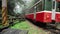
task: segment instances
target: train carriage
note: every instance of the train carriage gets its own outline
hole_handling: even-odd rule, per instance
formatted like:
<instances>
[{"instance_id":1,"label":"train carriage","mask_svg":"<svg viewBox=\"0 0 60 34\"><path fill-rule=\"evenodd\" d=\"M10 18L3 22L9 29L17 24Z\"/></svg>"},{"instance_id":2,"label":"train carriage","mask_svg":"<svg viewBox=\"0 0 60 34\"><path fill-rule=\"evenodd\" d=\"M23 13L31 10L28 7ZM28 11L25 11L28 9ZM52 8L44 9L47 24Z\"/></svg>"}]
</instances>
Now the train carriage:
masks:
<instances>
[{"instance_id":1,"label":"train carriage","mask_svg":"<svg viewBox=\"0 0 60 34\"><path fill-rule=\"evenodd\" d=\"M59 6L60 2L59 4L60 0L59 2L55 0L41 0L39 1L35 4L32 6L33 7L28 10L26 10L26 15L25 13L26 18L27 18L33 21L45 23L51 23L51 24L55 23L53 24L58 23L60 22L60 10Z\"/></svg>"}]
</instances>

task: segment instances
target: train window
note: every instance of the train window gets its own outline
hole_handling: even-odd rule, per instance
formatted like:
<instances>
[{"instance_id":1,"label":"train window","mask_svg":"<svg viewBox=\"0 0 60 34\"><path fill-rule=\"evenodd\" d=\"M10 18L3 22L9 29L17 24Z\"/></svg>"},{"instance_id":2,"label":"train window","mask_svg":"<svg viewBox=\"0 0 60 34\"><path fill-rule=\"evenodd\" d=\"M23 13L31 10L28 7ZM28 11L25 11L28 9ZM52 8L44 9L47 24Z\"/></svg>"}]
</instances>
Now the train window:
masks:
<instances>
[{"instance_id":1,"label":"train window","mask_svg":"<svg viewBox=\"0 0 60 34\"><path fill-rule=\"evenodd\" d=\"M52 0L44 0L44 10L46 10L51 11L52 9Z\"/></svg>"},{"instance_id":2,"label":"train window","mask_svg":"<svg viewBox=\"0 0 60 34\"><path fill-rule=\"evenodd\" d=\"M44 10L43 9L42 0L37 6L37 12Z\"/></svg>"},{"instance_id":3,"label":"train window","mask_svg":"<svg viewBox=\"0 0 60 34\"><path fill-rule=\"evenodd\" d=\"M37 11L41 11L45 10L52 11L52 0L42 0L37 6Z\"/></svg>"},{"instance_id":4,"label":"train window","mask_svg":"<svg viewBox=\"0 0 60 34\"><path fill-rule=\"evenodd\" d=\"M59 12L60 11L59 6L60 8L60 3L58 2L56 2L56 12ZM54 0L52 5L53 7L51 8L55 9L55 1Z\"/></svg>"},{"instance_id":5,"label":"train window","mask_svg":"<svg viewBox=\"0 0 60 34\"><path fill-rule=\"evenodd\" d=\"M60 12L60 2L57 2L57 12Z\"/></svg>"}]
</instances>

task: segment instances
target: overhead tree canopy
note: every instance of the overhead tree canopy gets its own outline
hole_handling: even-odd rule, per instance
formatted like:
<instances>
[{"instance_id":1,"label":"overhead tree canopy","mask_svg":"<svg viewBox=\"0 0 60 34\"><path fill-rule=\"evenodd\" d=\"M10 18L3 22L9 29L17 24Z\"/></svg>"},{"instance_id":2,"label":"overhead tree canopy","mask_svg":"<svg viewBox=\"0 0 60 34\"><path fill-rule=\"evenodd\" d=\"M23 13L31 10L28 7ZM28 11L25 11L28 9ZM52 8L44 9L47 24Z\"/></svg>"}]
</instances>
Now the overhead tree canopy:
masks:
<instances>
[{"instance_id":1,"label":"overhead tree canopy","mask_svg":"<svg viewBox=\"0 0 60 34\"><path fill-rule=\"evenodd\" d=\"M20 15L23 11L24 10L29 8L33 5L35 5L33 4L37 2L37 0L8 0L8 13L13 15L18 14L16 13L20 13ZM18 9L18 7L19 7L19 8ZM14 14L14 13L15 13L15 14Z\"/></svg>"}]
</instances>

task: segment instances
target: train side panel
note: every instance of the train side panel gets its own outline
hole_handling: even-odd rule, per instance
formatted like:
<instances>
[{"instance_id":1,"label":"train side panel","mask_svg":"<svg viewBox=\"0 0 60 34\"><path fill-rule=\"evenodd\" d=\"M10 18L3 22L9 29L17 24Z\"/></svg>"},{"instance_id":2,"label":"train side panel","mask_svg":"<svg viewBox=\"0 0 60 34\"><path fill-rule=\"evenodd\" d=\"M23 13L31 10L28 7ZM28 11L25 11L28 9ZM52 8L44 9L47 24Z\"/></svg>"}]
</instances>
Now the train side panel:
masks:
<instances>
[{"instance_id":1,"label":"train side panel","mask_svg":"<svg viewBox=\"0 0 60 34\"><path fill-rule=\"evenodd\" d=\"M34 20L34 14L30 14L26 15L26 18L33 20Z\"/></svg>"},{"instance_id":2,"label":"train side panel","mask_svg":"<svg viewBox=\"0 0 60 34\"><path fill-rule=\"evenodd\" d=\"M53 13L45 12L36 12L36 19L35 20L39 22L47 23L51 23L52 22L52 18L51 20L52 16L51 18L52 14ZM57 23L60 22L60 12L56 12L55 20ZM27 18L33 20L34 20L34 14L35 13L26 15Z\"/></svg>"},{"instance_id":3,"label":"train side panel","mask_svg":"<svg viewBox=\"0 0 60 34\"><path fill-rule=\"evenodd\" d=\"M38 12L36 15L36 21L42 22L45 23L51 23L52 22L51 17L51 13L47 12L40 12L42 13Z\"/></svg>"},{"instance_id":4,"label":"train side panel","mask_svg":"<svg viewBox=\"0 0 60 34\"><path fill-rule=\"evenodd\" d=\"M37 13L36 14L36 21L40 22L44 22L43 21L44 14L43 14L39 12Z\"/></svg>"},{"instance_id":5,"label":"train side panel","mask_svg":"<svg viewBox=\"0 0 60 34\"><path fill-rule=\"evenodd\" d=\"M56 12L56 19L55 20L57 23L60 22L60 12Z\"/></svg>"},{"instance_id":6,"label":"train side panel","mask_svg":"<svg viewBox=\"0 0 60 34\"><path fill-rule=\"evenodd\" d=\"M52 21L51 17L51 13L46 12L42 13L44 14L44 22L49 23L53 22Z\"/></svg>"}]
</instances>

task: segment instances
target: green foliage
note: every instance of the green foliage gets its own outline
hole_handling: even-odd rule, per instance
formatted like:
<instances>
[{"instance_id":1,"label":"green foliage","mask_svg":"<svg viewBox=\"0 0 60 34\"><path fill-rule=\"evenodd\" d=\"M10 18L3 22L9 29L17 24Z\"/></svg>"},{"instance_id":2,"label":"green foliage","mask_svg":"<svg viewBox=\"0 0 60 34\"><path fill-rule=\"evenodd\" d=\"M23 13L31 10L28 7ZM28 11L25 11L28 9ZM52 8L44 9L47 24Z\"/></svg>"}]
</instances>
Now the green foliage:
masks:
<instances>
[{"instance_id":1,"label":"green foliage","mask_svg":"<svg viewBox=\"0 0 60 34\"><path fill-rule=\"evenodd\" d=\"M18 23L13 26L9 28L15 29L26 30L28 30L28 34L47 34L44 30L40 29L37 28L33 26L25 21L21 21L23 22L16 22Z\"/></svg>"},{"instance_id":2,"label":"green foliage","mask_svg":"<svg viewBox=\"0 0 60 34\"><path fill-rule=\"evenodd\" d=\"M30 27L28 24L27 25L25 21L18 23L11 27L11 28L18 29L24 29L22 30L27 29Z\"/></svg>"}]
</instances>

